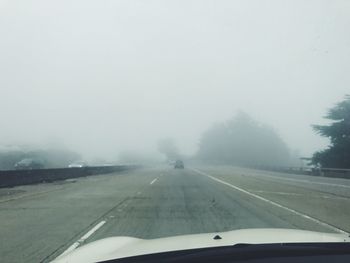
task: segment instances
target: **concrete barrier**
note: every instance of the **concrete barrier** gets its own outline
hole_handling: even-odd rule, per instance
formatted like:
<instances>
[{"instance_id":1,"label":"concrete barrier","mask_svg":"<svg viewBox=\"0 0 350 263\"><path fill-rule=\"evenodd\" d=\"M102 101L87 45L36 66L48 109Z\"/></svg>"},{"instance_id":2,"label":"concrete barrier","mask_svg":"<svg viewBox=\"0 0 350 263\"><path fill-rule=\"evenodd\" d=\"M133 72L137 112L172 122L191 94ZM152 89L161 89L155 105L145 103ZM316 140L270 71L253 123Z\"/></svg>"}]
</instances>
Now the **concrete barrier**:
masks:
<instances>
[{"instance_id":1,"label":"concrete barrier","mask_svg":"<svg viewBox=\"0 0 350 263\"><path fill-rule=\"evenodd\" d=\"M124 171L137 168L139 166L133 165L120 165L116 166L96 166L77 168L68 168L46 169L19 170L14 170L0 171L0 187L11 187L21 185L44 183L67 179L87 176L92 175L105 174L112 173L120 171Z\"/></svg>"}]
</instances>

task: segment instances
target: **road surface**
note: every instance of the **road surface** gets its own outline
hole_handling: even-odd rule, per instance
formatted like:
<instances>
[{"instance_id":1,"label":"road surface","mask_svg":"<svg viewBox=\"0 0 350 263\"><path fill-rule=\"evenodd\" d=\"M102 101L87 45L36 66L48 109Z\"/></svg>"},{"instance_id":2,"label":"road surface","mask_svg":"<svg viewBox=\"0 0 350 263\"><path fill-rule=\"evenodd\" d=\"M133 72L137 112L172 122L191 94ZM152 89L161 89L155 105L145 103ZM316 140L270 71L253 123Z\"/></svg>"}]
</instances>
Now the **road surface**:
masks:
<instances>
[{"instance_id":1,"label":"road surface","mask_svg":"<svg viewBox=\"0 0 350 263\"><path fill-rule=\"evenodd\" d=\"M85 243L111 236L132 236L142 238L153 238L177 235L224 231L248 228L285 228L302 229L329 232L350 232L350 180L335 178L327 178L286 174L246 169L228 166L199 166L187 167L183 170L165 166L161 166L105 175L100 175L46 184L0 189L0 262L48 262L66 251L72 250Z\"/></svg>"}]
</instances>

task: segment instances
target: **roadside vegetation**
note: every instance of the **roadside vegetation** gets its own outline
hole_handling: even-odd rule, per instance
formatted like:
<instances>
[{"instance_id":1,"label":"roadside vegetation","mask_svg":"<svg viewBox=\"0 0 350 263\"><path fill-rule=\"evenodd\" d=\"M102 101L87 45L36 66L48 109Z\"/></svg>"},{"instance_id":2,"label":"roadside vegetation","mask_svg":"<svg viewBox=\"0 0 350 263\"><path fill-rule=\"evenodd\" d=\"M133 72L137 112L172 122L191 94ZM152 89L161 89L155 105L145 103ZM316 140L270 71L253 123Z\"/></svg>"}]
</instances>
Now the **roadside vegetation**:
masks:
<instances>
[{"instance_id":1,"label":"roadside vegetation","mask_svg":"<svg viewBox=\"0 0 350 263\"><path fill-rule=\"evenodd\" d=\"M217 123L204 132L200 140L199 149L196 156L199 160L211 163L242 165L246 166L263 165L290 165L291 157L290 151L285 143L273 128L269 126L256 121L244 112L240 112L234 118L222 123Z\"/></svg>"},{"instance_id":2,"label":"roadside vegetation","mask_svg":"<svg viewBox=\"0 0 350 263\"><path fill-rule=\"evenodd\" d=\"M330 139L330 144L328 148L324 150L315 153L312 158L312 163L315 165L320 166L324 168L350 168L350 95L346 95L344 100L340 102L328 111L325 117L327 119L331 122L329 125L313 125L314 130L320 135L326 137Z\"/></svg>"},{"instance_id":3,"label":"roadside vegetation","mask_svg":"<svg viewBox=\"0 0 350 263\"><path fill-rule=\"evenodd\" d=\"M31 162L38 164L42 168L56 168L67 167L70 163L80 159L81 158L79 154L68 150L60 149L35 149L24 147L17 147L3 147L0 151L0 170L9 170L16 169L16 165L17 166L22 163Z\"/></svg>"}]
</instances>

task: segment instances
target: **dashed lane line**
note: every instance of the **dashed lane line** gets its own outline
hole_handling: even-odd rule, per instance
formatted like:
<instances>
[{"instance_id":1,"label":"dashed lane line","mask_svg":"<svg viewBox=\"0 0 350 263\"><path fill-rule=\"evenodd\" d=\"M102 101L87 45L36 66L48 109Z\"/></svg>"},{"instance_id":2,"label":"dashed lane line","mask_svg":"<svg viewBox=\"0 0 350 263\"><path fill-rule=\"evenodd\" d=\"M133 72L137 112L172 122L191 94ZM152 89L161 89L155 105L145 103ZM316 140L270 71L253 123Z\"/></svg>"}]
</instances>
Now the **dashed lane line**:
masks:
<instances>
[{"instance_id":1,"label":"dashed lane line","mask_svg":"<svg viewBox=\"0 0 350 263\"><path fill-rule=\"evenodd\" d=\"M159 179L157 178L156 178L150 182L150 185L152 185Z\"/></svg>"},{"instance_id":2,"label":"dashed lane line","mask_svg":"<svg viewBox=\"0 0 350 263\"><path fill-rule=\"evenodd\" d=\"M91 229L78 240L74 243L61 254L58 258L63 256L69 253L74 250L79 246L87 239L93 234L107 222L104 220L100 222Z\"/></svg>"}]
</instances>

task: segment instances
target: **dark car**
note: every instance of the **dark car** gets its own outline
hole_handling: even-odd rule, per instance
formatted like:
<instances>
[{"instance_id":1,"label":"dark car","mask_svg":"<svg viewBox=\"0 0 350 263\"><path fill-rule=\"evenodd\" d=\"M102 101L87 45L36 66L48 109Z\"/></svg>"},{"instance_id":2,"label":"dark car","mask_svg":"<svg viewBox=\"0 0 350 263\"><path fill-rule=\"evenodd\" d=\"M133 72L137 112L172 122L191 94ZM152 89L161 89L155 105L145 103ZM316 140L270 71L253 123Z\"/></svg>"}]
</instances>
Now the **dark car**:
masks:
<instances>
[{"instance_id":1,"label":"dark car","mask_svg":"<svg viewBox=\"0 0 350 263\"><path fill-rule=\"evenodd\" d=\"M184 165L183 161L179 160L177 160L174 165L174 168L177 169L184 169Z\"/></svg>"}]
</instances>

